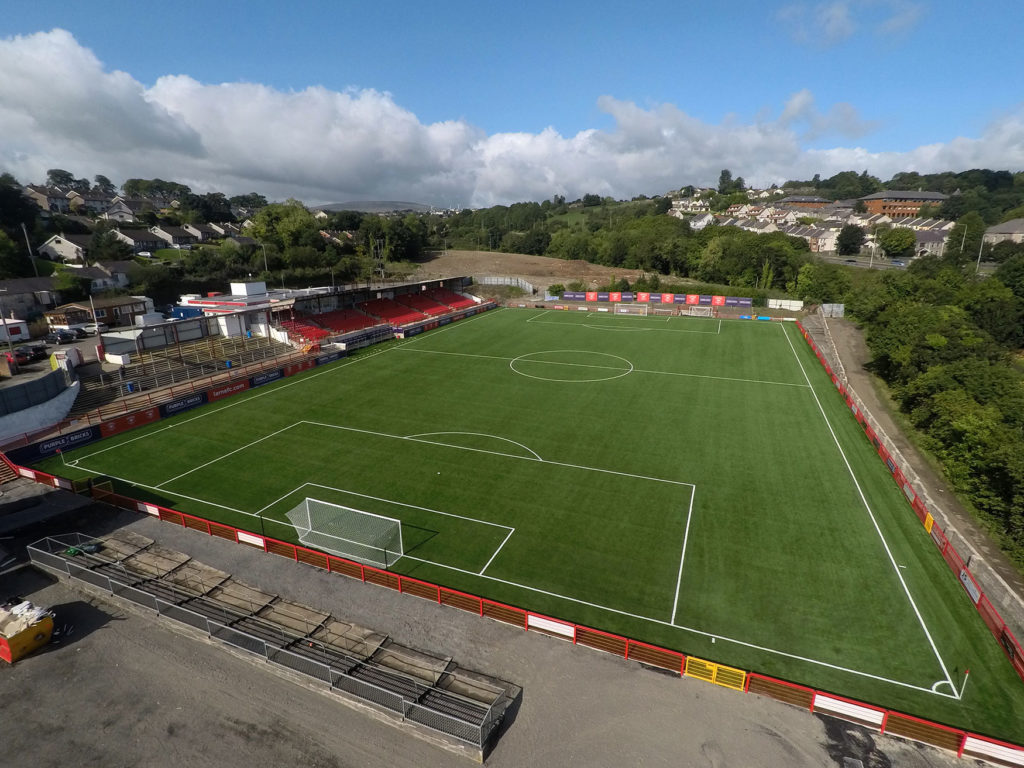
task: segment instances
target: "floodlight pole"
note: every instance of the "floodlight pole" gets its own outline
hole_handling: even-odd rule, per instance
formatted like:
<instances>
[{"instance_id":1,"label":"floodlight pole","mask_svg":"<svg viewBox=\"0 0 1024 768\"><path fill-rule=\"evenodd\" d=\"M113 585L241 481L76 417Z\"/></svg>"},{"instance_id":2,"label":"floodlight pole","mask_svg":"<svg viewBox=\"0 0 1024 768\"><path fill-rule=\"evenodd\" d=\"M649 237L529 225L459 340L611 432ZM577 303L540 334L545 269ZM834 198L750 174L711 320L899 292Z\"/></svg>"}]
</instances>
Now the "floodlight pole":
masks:
<instances>
[{"instance_id":1,"label":"floodlight pole","mask_svg":"<svg viewBox=\"0 0 1024 768\"><path fill-rule=\"evenodd\" d=\"M981 239L977 261L976 270L976 277L980 272L980 265L984 244L984 232Z\"/></svg>"}]
</instances>

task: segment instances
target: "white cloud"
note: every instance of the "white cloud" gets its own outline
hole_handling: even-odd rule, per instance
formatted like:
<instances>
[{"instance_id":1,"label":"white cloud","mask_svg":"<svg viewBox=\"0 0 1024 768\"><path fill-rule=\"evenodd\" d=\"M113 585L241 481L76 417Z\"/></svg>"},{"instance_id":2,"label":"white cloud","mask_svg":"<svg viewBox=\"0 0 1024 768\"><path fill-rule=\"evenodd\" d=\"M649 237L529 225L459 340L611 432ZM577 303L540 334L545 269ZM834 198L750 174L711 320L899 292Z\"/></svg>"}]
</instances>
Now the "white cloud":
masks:
<instances>
[{"instance_id":1,"label":"white cloud","mask_svg":"<svg viewBox=\"0 0 1024 768\"><path fill-rule=\"evenodd\" d=\"M759 185L864 168L885 179L900 170L937 171L975 167L1024 168L1024 110L1003 116L976 139L961 138L900 153L873 153L858 147L807 150L802 142L857 139L873 128L850 104L838 103L821 110L809 90L793 93L775 118L769 110L750 123L728 116L719 124L703 122L672 103L645 107L604 95L597 107L613 120L611 130L588 129L567 137L550 128L537 133L486 133L460 119L426 124L384 92L369 90L333 91L318 86L291 93L252 83L203 84L187 76L167 75L147 88L126 73L109 71L67 32L59 30L0 41L0 171L8 170L24 181L42 181L48 168L63 167L78 176L106 175L117 182L132 177L174 179L201 191L218 190L231 194L258 190L273 200L293 196L315 203L356 199L400 199L436 204L486 205L565 194L572 199L589 192L621 198L661 192L687 183L713 184L724 167Z\"/></svg>"},{"instance_id":2,"label":"white cloud","mask_svg":"<svg viewBox=\"0 0 1024 768\"><path fill-rule=\"evenodd\" d=\"M852 37L863 28L881 36L895 36L903 34L917 25L924 16L925 8L922 3L909 0L828 0L814 3L798 2L785 5L776 13L776 19L796 42L818 48L831 48Z\"/></svg>"}]
</instances>

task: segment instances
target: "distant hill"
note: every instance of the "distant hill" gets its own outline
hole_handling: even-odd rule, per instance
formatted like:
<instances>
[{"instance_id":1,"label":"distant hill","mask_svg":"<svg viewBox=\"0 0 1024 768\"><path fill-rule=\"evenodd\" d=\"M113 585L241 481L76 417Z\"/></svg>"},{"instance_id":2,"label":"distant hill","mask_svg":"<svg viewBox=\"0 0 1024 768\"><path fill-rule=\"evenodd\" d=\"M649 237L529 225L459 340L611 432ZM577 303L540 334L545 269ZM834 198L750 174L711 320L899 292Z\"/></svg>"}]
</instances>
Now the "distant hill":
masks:
<instances>
[{"instance_id":1,"label":"distant hill","mask_svg":"<svg viewBox=\"0 0 1024 768\"><path fill-rule=\"evenodd\" d=\"M355 211L367 213L385 213L397 211L411 211L419 213L429 212L431 207L420 203L396 201L348 201L350 202L325 204L310 207L330 212L343 211Z\"/></svg>"}]
</instances>

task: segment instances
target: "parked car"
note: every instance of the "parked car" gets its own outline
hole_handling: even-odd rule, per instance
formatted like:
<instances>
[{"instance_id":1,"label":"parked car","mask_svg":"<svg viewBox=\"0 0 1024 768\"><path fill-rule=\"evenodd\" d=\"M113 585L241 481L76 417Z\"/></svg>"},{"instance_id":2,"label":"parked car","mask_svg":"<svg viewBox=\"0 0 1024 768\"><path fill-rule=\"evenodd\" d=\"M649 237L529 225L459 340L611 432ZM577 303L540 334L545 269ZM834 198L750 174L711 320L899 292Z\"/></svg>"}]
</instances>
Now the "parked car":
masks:
<instances>
[{"instance_id":1,"label":"parked car","mask_svg":"<svg viewBox=\"0 0 1024 768\"><path fill-rule=\"evenodd\" d=\"M88 338L89 334L84 327L77 327L70 329L70 331L76 339L83 339Z\"/></svg>"},{"instance_id":2,"label":"parked car","mask_svg":"<svg viewBox=\"0 0 1024 768\"><path fill-rule=\"evenodd\" d=\"M898 267L905 267L906 265L904 261L900 260L894 260L892 263L893 266Z\"/></svg>"},{"instance_id":3,"label":"parked car","mask_svg":"<svg viewBox=\"0 0 1024 768\"><path fill-rule=\"evenodd\" d=\"M137 254L138 257L146 259L150 259L154 258L151 252L146 251L142 251Z\"/></svg>"},{"instance_id":4,"label":"parked car","mask_svg":"<svg viewBox=\"0 0 1024 768\"><path fill-rule=\"evenodd\" d=\"M19 366L30 362L30 356L18 349L14 349L13 352L3 351L9 361L13 359Z\"/></svg>"},{"instance_id":5,"label":"parked car","mask_svg":"<svg viewBox=\"0 0 1024 768\"><path fill-rule=\"evenodd\" d=\"M105 333L110 329L105 323L90 323L83 328L88 335L95 335L98 333Z\"/></svg>"},{"instance_id":6,"label":"parked car","mask_svg":"<svg viewBox=\"0 0 1024 768\"><path fill-rule=\"evenodd\" d=\"M853 264L857 263L856 260L857 259L849 258L844 260L845 263L849 264Z\"/></svg>"},{"instance_id":7,"label":"parked car","mask_svg":"<svg viewBox=\"0 0 1024 768\"><path fill-rule=\"evenodd\" d=\"M15 352L22 354L27 356L29 361L35 361L47 358L46 357L46 347L42 344L35 344L33 345L23 345L15 348Z\"/></svg>"},{"instance_id":8,"label":"parked car","mask_svg":"<svg viewBox=\"0 0 1024 768\"><path fill-rule=\"evenodd\" d=\"M47 342L59 345L63 344L72 343L78 339L75 334L66 330L56 330L49 332L45 338Z\"/></svg>"}]
</instances>

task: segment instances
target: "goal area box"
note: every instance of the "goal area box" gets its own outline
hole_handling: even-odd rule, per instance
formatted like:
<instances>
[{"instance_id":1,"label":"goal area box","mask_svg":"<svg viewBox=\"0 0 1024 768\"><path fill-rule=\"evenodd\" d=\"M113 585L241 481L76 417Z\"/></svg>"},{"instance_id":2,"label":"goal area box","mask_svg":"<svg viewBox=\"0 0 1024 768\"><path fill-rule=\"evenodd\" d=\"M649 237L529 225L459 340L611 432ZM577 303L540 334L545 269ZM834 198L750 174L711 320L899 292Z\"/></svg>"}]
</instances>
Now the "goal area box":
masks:
<instances>
[{"instance_id":1,"label":"goal area box","mask_svg":"<svg viewBox=\"0 0 1024 768\"><path fill-rule=\"evenodd\" d=\"M401 520L371 513L345 506L307 497L298 505L286 513L288 520L295 528L301 543L306 546L339 556L383 568L391 567L404 555Z\"/></svg>"}]
</instances>

